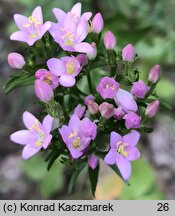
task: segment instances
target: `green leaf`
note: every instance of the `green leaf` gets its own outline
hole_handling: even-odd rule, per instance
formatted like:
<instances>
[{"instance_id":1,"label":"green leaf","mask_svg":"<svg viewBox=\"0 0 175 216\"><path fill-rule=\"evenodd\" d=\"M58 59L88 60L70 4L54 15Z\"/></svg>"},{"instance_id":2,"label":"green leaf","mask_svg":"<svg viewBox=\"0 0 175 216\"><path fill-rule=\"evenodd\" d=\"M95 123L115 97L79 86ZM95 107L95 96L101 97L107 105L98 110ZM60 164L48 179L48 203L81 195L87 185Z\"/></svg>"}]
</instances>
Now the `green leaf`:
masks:
<instances>
[{"instance_id":1,"label":"green leaf","mask_svg":"<svg viewBox=\"0 0 175 216\"><path fill-rule=\"evenodd\" d=\"M68 193L71 193L75 184L78 177L81 172L86 166L87 163L81 163L78 168L74 171L71 177L68 188Z\"/></svg>"},{"instance_id":2,"label":"green leaf","mask_svg":"<svg viewBox=\"0 0 175 216\"><path fill-rule=\"evenodd\" d=\"M92 193L95 198L95 193L98 180L99 172L99 163L98 166L94 169L93 169L89 167L88 171L89 173L89 178L90 180Z\"/></svg>"},{"instance_id":3,"label":"green leaf","mask_svg":"<svg viewBox=\"0 0 175 216\"><path fill-rule=\"evenodd\" d=\"M138 131L145 133L152 133L154 129L153 128L143 127L141 128L139 128Z\"/></svg>"},{"instance_id":4,"label":"green leaf","mask_svg":"<svg viewBox=\"0 0 175 216\"><path fill-rule=\"evenodd\" d=\"M61 154L61 152L57 150L56 152L54 148L53 150L48 156L46 159L46 161L49 161L47 168L48 172L50 170L55 161Z\"/></svg>"},{"instance_id":5,"label":"green leaf","mask_svg":"<svg viewBox=\"0 0 175 216\"><path fill-rule=\"evenodd\" d=\"M7 82L3 88L5 89L6 94L7 94L13 90L20 87L31 85L34 83L35 77L30 75L30 74L25 73L21 72L20 72L16 74L11 76L11 77L8 82Z\"/></svg>"},{"instance_id":6,"label":"green leaf","mask_svg":"<svg viewBox=\"0 0 175 216\"><path fill-rule=\"evenodd\" d=\"M166 109L171 110L173 109L172 106L171 106L167 103L166 102L161 100L160 102L160 106Z\"/></svg>"}]
</instances>

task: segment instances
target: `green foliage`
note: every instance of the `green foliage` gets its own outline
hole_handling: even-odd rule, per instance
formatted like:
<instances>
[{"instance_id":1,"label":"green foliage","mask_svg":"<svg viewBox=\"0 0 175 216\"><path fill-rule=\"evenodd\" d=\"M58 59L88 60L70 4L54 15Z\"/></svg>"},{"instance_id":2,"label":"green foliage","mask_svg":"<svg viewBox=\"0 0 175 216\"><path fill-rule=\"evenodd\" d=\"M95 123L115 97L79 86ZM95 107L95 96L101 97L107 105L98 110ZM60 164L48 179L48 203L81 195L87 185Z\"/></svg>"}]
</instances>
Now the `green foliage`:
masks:
<instances>
[{"instance_id":1,"label":"green foliage","mask_svg":"<svg viewBox=\"0 0 175 216\"><path fill-rule=\"evenodd\" d=\"M138 160L133 162L132 165L132 173L133 173L130 179L131 186L129 187L125 186L122 193L119 198L122 199L126 200L135 199L137 200L142 199L146 200L153 199L163 199L165 198L161 192L159 190L156 183L155 177L153 171L148 163L142 158L141 158Z\"/></svg>"},{"instance_id":2,"label":"green foliage","mask_svg":"<svg viewBox=\"0 0 175 216\"><path fill-rule=\"evenodd\" d=\"M95 193L98 180L99 170L100 166L99 168L99 163L95 169L93 169L89 167L88 171L89 173L89 177L91 185L91 190L94 197L95 197Z\"/></svg>"},{"instance_id":3,"label":"green foliage","mask_svg":"<svg viewBox=\"0 0 175 216\"><path fill-rule=\"evenodd\" d=\"M23 164L21 165L23 173L29 178L38 183L38 188L41 194L44 198L48 198L52 196L54 193L58 192L62 189L64 181L63 172L63 165L57 160L52 167L52 169L48 172L43 161L43 158L38 156L37 157L33 157L30 159L21 163Z\"/></svg>"}]
</instances>

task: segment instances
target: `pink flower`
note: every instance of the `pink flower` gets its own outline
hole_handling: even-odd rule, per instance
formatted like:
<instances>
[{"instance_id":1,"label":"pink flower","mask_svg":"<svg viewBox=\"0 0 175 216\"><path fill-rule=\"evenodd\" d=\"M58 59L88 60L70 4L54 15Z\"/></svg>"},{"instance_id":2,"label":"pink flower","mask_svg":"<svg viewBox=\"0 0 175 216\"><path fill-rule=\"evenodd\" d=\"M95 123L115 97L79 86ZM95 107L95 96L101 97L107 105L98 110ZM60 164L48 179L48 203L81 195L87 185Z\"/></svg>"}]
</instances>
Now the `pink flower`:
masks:
<instances>
[{"instance_id":1,"label":"pink flower","mask_svg":"<svg viewBox=\"0 0 175 216\"><path fill-rule=\"evenodd\" d=\"M101 114L105 119L109 119L110 118L114 115L114 106L113 105L106 102L104 102L99 106L99 110Z\"/></svg>"},{"instance_id":2,"label":"pink flower","mask_svg":"<svg viewBox=\"0 0 175 216\"><path fill-rule=\"evenodd\" d=\"M107 50L113 50L115 48L116 44L116 39L112 32L110 31L108 31L105 35L104 40L104 44Z\"/></svg>"},{"instance_id":3,"label":"pink flower","mask_svg":"<svg viewBox=\"0 0 175 216\"><path fill-rule=\"evenodd\" d=\"M125 113L121 107L117 107L119 108L114 108L114 118L118 120L124 119L123 118L125 114Z\"/></svg>"},{"instance_id":4,"label":"pink flower","mask_svg":"<svg viewBox=\"0 0 175 216\"><path fill-rule=\"evenodd\" d=\"M158 111L160 102L158 101L160 100L156 100L154 101L147 106L145 113L145 115L149 117L150 118L154 117Z\"/></svg>"},{"instance_id":5,"label":"pink flower","mask_svg":"<svg viewBox=\"0 0 175 216\"><path fill-rule=\"evenodd\" d=\"M103 18L100 12L96 14L92 20L91 26L92 32L96 33L97 34L98 34L103 30L104 24Z\"/></svg>"},{"instance_id":6,"label":"pink flower","mask_svg":"<svg viewBox=\"0 0 175 216\"><path fill-rule=\"evenodd\" d=\"M9 53L7 58L8 60L8 64L13 68L18 69L22 69L23 67L26 63L23 56L20 54L15 52L13 53Z\"/></svg>"},{"instance_id":7,"label":"pink flower","mask_svg":"<svg viewBox=\"0 0 175 216\"><path fill-rule=\"evenodd\" d=\"M131 161L137 160L140 156L140 153L136 145L138 143L140 136L139 132L138 132L134 130L130 133L123 136L123 137L119 134L115 132L111 132L110 141L110 146L111 148L108 153L105 157L104 159L105 163L112 165L116 164L117 165L122 176L124 180L128 180L131 174Z\"/></svg>"},{"instance_id":8,"label":"pink flower","mask_svg":"<svg viewBox=\"0 0 175 216\"><path fill-rule=\"evenodd\" d=\"M140 80L138 81L133 83L133 86L131 90L131 93L138 98L144 98L145 96L148 92L150 88L149 86L145 85L146 84L142 81Z\"/></svg>"},{"instance_id":9,"label":"pink flower","mask_svg":"<svg viewBox=\"0 0 175 216\"><path fill-rule=\"evenodd\" d=\"M97 132L97 126L87 118L85 118L82 120L79 119L77 115L72 115L68 125L63 125L62 128L59 129L59 133L61 134L63 140L67 147L70 152L71 156L75 159L76 159L80 157L84 154L85 149L89 146L90 142L95 139Z\"/></svg>"},{"instance_id":10,"label":"pink flower","mask_svg":"<svg viewBox=\"0 0 175 216\"><path fill-rule=\"evenodd\" d=\"M59 9L53 9L53 11L55 15L59 22L60 23L54 24L56 23L52 23L52 26L50 30L49 29L50 33L57 43L61 46L63 50L68 51L74 52L89 53L93 52L93 48L90 44L86 42L81 42L87 37L88 33L88 21L90 18L92 14L90 13L84 13L81 17L81 3L76 3L78 4L74 5L70 12L66 13Z\"/></svg>"},{"instance_id":11,"label":"pink flower","mask_svg":"<svg viewBox=\"0 0 175 216\"><path fill-rule=\"evenodd\" d=\"M139 128L141 124L141 117L136 114L137 113L130 111L132 112L127 113L124 117L123 119L125 119L125 125L127 129L135 128Z\"/></svg>"},{"instance_id":12,"label":"pink flower","mask_svg":"<svg viewBox=\"0 0 175 216\"><path fill-rule=\"evenodd\" d=\"M43 18L42 11L40 6L37 6L32 13L32 15L28 18L24 16L19 14L15 14L14 17L16 24L20 30L12 34L10 37L11 40L14 40L28 43L29 46L32 46L36 41L41 39L46 32L50 29L51 25L50 21L43 24Z\"/></svg>"},{"instance_id":13,"label":"pink flower","mask_svg":"<svg viewBox=\"0 0 175 216\"><path fill-rule=\"evenodd\" d=\"M46 103L50 101L53 97L53 92L52 88L49 84L42 80L38 79L36 81L35 79L34 87L36 96L42 101Z\"/></svg>"},{"instance_id":14,"label":"pink flower","mask_svg":"<svg viewBox=\"0 0 175 216\"><path fill-rule=\"evenodd\" d=\"M54 74L49 71L45 69L39 69L35 74L35 76L36 78L46 82L48 84L53 88L51 89L54 89L59 86L59 82L58 77L54 75Z\"/></svg>"},{"instance_id":15,"label":"pink flower","mask_svg":"<svg viewBox=\"0 0 175 216\"><path fill-rule=\"evenodd\" d=\"M98 112L99 108L97 103L93 101L95 100L94 96L90 95L86 97L85 96L84 102L86 106L87 104L88 110L91 114L96 114Z\"/></svg>"},{"instance_id":16,"label":"pink flower","mask_svg":"<svg viewBox=\"0 0 175 216\"><path fill-rule=\"evenodd\" d=\"M81 105L80 103L79 106L78 104L76 108L75 108L73 113L79 117L80 120L83 116L84 116L86 108L86 107Z\"/></svg>"},{"instance_id":17,"label":"pink flower","mask_svg":"<svg viewBox=\"0 0 175 216\"><path fill-rule=\"evenodd\" d=\"M114 96L115 103L116 103L118 107L120 107L126 112L132 111L137 112L138 108L136 101L134 99L133 95L128 92L128 91L121 89L119 89L115 97Z\"/></svg>"},{"instance_id":18,"label":"pink flower","mask_svg":"<svg viewBox=\"0 0 175 216\"><path fill-rule=\"evenodd\" d=\"M124 61L132 61L134 59L135 55L135 50L132 44L129 44L123 48L122 53L122 57Z\"/></svg>"},{"instance_id":19,"label":"pink flower","mask_svg":"<svg viewBox=\"0 0 175 216\"><path fill-rule=\"evenodd\" d=\"M100 81L100 82L97 87L96 89L104 99L109 98L114 98L119 88L119 84L112 78L108 77L103 77Z\"/></svg>"},{"instance_id":20,"label":"pink flower","mask_svg":"<svg viewBox=\"0 0 175 216\"><path fill-rule=\"evenodd\" d=\"M69 57L65 57L60 58L62 59L52 58L47 61L47 65L50 71L57 76L59 76L59 82L62 86L66 87L70 87L74 86L76 81L75 78L80 72L81 71L81 67L79 62L77 58L73 56Z\"/></svg>"},{"instance_id":21,"label":"pink flower","mask_svg":"<svg viewBox=\"0 0 175 216\"><path fill-rule=\"evenodd\" d=\"M157 83L159 81L160 77L160 65L154 65L156 66L152 67L150 71L148 80L153 83Z\"/></svg>"},{"instance_id":22,"label":"pink flower","mask_svg":"<svg viewBox=\"0 0 175 216\"><path fill-rule=\"evenodd\" d=\"M89 167L92 167L90 168L94 170L97 166L99 162L99 158L94 154L93 154L89 156L88 159L88 163Z\"/></svg>"},{"instance_id":23,"label":"pink flower","mask_svg":"<svg viewBox=\"0 0 175 216\"><path fill-rule=\"evenodd\" d=\"M50 115L48 115L44 118L43 123L39 123L41 122L37 119L30 113L26 111L26 112L23 113L23 121L27 129L28 130L21 130L14 133L10 136L10 139L14 142L21 145L25 145L25 146L22 153L22 157L24 160L27 159L31 157L40 151L42 148L47 149L47 148L51 141L52 137L52 135L50 133L52 127L53 119Z\"/></svg>"}]
</instances>

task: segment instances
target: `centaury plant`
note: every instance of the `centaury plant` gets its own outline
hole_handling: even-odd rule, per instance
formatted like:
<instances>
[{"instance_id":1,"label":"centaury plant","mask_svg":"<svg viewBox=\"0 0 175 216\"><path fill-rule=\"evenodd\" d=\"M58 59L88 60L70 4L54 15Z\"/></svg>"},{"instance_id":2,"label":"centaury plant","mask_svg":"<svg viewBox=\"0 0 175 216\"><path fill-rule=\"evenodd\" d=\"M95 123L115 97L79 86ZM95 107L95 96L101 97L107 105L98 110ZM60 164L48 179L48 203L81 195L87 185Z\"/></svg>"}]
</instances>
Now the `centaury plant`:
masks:
<instances>
[{"instance_id":1,"label":"centaury plant","mask_svg":"<svg viewBox=\"0 0 175 216\"><path fill-rule=\"evenodd\" d=\"M53 12L57 20L57 24L50 21L43 23L43 18L41 6L35 8L31 16L27 17L17 14L14 15L14 20L19 30L10 36L11 40L23 42L28 44L27 53L26 58L17 53L10 53L8 56L8 62L11 67L19 70L10 79L4 87L7 93L21 86L33 85L38 102L42 109L42 113L45 117L42 123L29 112L25 111L23 115L23 120L24 124L27 129L14 132L9 138L14 142L24 146L22 154L22 158L26 160L41 151L47 153L48 171L56 159L60 160L66 166L70 168L71 174L70 184L68 188L69 192L71 192L79 174L84 168L88 166L93 196L94 195L98 179L99 163L100 158L107 164L127 183L131 173L131 162L140 158L140 152L137 146L142 133L148 133L154 130L146 126L157 113L159 106L159 99L155 89L160 77L160 66L156 65L150 70L147 83L140 80L140 72L136 66L136 62L138 57L132 44L127 44L121 51L116 48L116 38L110 30L103 34L104 23L102 15L98 13L92 18L92 13L88 12L81 14L81 3L76 3L68 13L58 8L54 8Z\"/></svg>"}]
</instances>

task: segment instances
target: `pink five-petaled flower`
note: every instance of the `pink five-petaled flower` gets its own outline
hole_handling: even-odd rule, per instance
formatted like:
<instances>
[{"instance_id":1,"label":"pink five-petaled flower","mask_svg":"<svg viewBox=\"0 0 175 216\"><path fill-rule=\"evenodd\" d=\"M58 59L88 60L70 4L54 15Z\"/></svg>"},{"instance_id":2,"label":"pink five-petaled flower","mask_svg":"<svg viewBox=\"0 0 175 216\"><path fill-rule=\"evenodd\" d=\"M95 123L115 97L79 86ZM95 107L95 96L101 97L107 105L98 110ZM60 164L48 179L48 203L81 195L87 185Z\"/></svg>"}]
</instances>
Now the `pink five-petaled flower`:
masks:
<instances>
[{"instance_id":1,"label":"pink five-petaled flower","mask_svg":"<svg viewBox=\"0 0 175 216\"><path fill-rule=\"evenodd\" d=\"M130 133L123 136L123 137L119 134L115 132L111 132L110 141L110 146L111 148L108 153L105 157L104 161L108 164L112 165L116 163L122 176L124 180L128 180L130 176L131 172L131 165L130 161L132 161L137 159L140 157L140 153L137 147L134 146L138 143L140 136L139 132L138 132L134 130Z\"/></svg>"},{"instance_id":2,"label":"pink five-petaled flower","mask_svg":"<svg viewBox=\"0 0 175 216\"><path fill-rule=\"evenodd\" d=\"M45 33L49 30L51 26L51 22L47 22L43 24L43 18L42 11L40 5L33 10L32 15L28 18L24 16L19 14L15 14L14 17L16 24L20 30L12 34L10 37L11 40L14 40L28 43L29 46L31 46L38 40L42 38Z\"/></svg>"},{"instance_id":3,"label":"pink five-petaled flower","mask_svg":"<svg viewBox=\"0 0 175 216\"><path fill-rule=\"evenodd\" d=\"M44 118L43 123L39 123L41 122L37 119L30 113L26 111L26 112L23 113L23 120L24 124L28 130L21 130L14 133L10 136L10 139L14 142L18 144L25 145L25 146L22 153L22 157L23 159L27 159L31 157L41 150L41 148L47 149L47 148L51 141L52 137L52 135L50 133L52 128L53 118L49 115L48 115Z\"/></svg>"},{"instance_id":4,"label":"pink five-petaled flower","mask_svg":"<svg viewBox=\"0 0 175 216\"><path fill-rule=\"evenodd\" d=\"M59 81L58 77L49 71L45 69L38 69L40 70L36 71L35 76L36 78L46 82L48 84L53 88L51 89L54 89L59 86Z\"/></svg>"},{"instance_id":5,"label":"pink five-petaled flower","mask_svg":"<svg viewBox=\"0 0 175 216\"><path fill-rule=\"evenodd\" d=\"M139 128L141 124L141 117L139 116L134 112L131 111L125 115L123 119L125 119L125 125L127 129L135 128Z\"/></svg>"},{"instance_id":6,"label":"pink five-petaled flower","mask_svg":"<svg viewBox=\"0 0 175 216\"><path fill-rule=\"evenodd\" d=\"M122 89L119 89L115 97L114 98L115 102L118 106L119 107L120 107L126 112L132 111L137 112L138 108L136 101L134 99L133 95L127 91Z\"/></svg>"},{"instance_id":7,"label":"pink five-petaled flower","mask_svg":"<svg viewBox=\"0 0 175 216\"><path fill-rule=\"evenodd\" d=\"M119 88L119 84L112 78L108 77L103 77L100 81L100 82L97 87L96 89L104 99L109 98L114 98Z\"/></svg>"},{"instance_id":8,"label":"pink five-petaled flower","mask_svg":"<svg viewBox=\"0 0 175 216\"><path fill-rule=\"evenodd\" d=\"M147 94L150 89L150 87L145 84L142 80L140 80L138 81L133 83L132 90L131 88L131 93L138 98L144 98L146 94Z\"/></svg>"},{"instance_id":9,"label":"pink five-petaled flower","mask_svg":"<svg viewBox=\"0 0 175 216\"><path fill-rule=\"evenodd\" d=\"M82 120L79 119L77 115L72 115L69 122L68 126L64 125L59 130L60 135L61 133L62 138L70 152L71 156L75 159L76 159L82 156L86 148L87 148L91 141L95 139L97 132L97 126L87 118L85 118Z\"/></svg>"},{"instance_id":10,"label":"pink five-petaled flower","mask_svg":"<svg viewBox=\"0 0 175 216\"><path fill-rule=\"evenodd\" d=\"M84 13L81 17L81 5L82 4L78 3L71 9L71 11L66 14L66 13L59 9L53 9L53 11L55 15L59 22L57 24L53 23L52 22L52 26L49 31L52 36L55 40L62 48L62 49L66 51L77 52L88 53L92 53L94 49L93 48L90 44L86 42L81 42L87 37L88 33L88 21L90 18L92 14L90 13Z\"/></svg>"},{"instance_id":11,"label":"pink five-petaled flower","mask_svg":"<svg viewBox=\"0 0 175 216\"><path fill-rule=\"evenodd\" d=\"M50 71L57 76L61 77L59 79L60 84L65 87L70 87L74 86L76 81L75 78L79 73L80 73L81 69L80 63L76 57L72 56L71 57L68 56L64 57L60 58L62 59L52 58L47 61L47 65Z\"/></svg>"}]
</instances>

